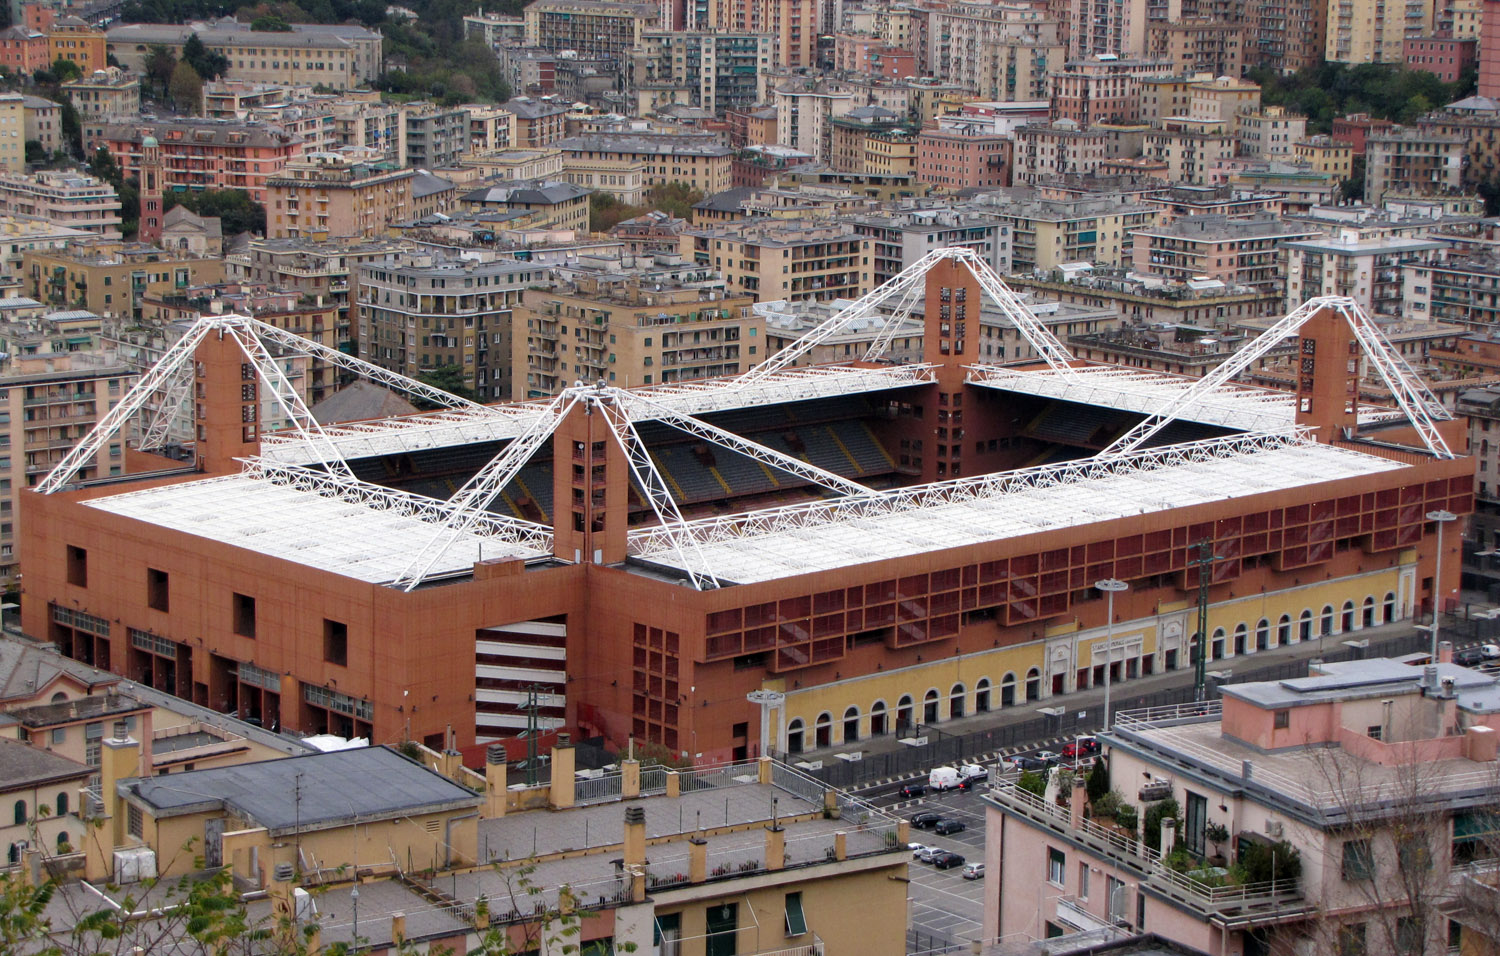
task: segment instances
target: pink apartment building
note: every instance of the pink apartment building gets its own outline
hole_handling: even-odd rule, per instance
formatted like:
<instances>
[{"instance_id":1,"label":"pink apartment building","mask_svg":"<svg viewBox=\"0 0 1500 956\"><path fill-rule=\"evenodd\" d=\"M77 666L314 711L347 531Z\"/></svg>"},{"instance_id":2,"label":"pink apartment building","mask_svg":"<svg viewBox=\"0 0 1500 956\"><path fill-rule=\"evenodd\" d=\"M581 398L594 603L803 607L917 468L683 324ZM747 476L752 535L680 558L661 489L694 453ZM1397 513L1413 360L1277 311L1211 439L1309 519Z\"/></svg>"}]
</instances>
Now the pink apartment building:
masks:
<instances>
[{"instance_id":1,"label":"pink apartment building","mask_svg":"<svg viewBox=\"0 0 1500 956\"><path fill-rule=\"evenodd\" d=\"M1013 142L1008 136L989 134L971 134L956 129L923 129L917 138L917 180L955 190L972 187L1011 185Z\"/></svg>"},{"instance_id":2,"label":"pink apartment building","mask_svg":"<svg viewBox=\"0 0 1500 956\"><path fill-rule=\"evenodd\" d=\"M1256 956L1263 953L1401 953L1480 952L1464 946L1465 926L1449 921L1466 884L1493 867L1496 793L1496 742L1500 729L1500 682L1485 673L1451 663L1451 647L1445 643L1438 664L1427 666L1390 659L1314 664L1309 677L1223 686L1222 700L1119 713L1104 741L1111 788L1122 802L1138 807L1141 822L1133 832L1087 807L1083 786L1040 798L1003 779L987 798L985 939L1027 934L1040 939L1115 925L1223 956ZM1299 638L1375 623L1381 606L1372 594L1371 611L1311 609ZM1158 849L1140 839L1150 805L1175 800L1175 827L1163 824ZM1256 883L1243 878L1256 858L1266 877Z\"/></svg>"}]
</instances>

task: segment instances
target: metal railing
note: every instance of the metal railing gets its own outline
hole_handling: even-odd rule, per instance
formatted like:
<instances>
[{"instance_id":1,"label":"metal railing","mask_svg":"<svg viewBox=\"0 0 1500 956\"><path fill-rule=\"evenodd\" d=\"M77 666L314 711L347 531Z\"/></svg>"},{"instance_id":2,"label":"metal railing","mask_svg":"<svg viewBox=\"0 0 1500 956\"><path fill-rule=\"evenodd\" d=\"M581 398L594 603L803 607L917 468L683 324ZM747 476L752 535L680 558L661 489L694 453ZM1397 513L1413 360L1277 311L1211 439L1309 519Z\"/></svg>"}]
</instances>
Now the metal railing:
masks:
<instances>
[{"instance_id":1,"label":"metal railing","mask_svg":"<svg viewBox=\"0 0 1500 956\"><path fill-rule=\"evenodd\" d=\"M621 798L623 793L623 778L621 772L614 772L595 777L579 779L575 780L574 799L575 805L585 805L606 802Z\"/></svg>"},{"instance_id":2,"label":"metal railing","mask_svg":"<svg viewBox=\"0 0 1500 956\"><path fill-rule=\"evenodd\" d=\"M692 791L737 786L744 782L735 778L748 775L759 779L759 766L757 761L744 761L710 768L679 771L679 793L686 793Z\"/></svg>"},{"instance_id":3,"label":"metal railing","mask_svg":"<svg viewBox=\"0 0 1500 956\"><path fill-rule=\"evenodd\" d=\"M667 769L662 766L651 766L640 769L640 797L665 794L667 787Z\"/></svg>"},{"instance_id":4,"label":"metal railing","mask_svg":"<svg viewBox=\"0 0 1500 956\"><path fill-rule=\"evenodd\" d=\"M1301 880L1276 880L1250 884L1211 885L1188 874L1175 870L1159 860L1153 864L1149 879L1153 886L1177 900L1204 912L1218 912L1228 909L1243 910L1251 907L1287 903L1302 898ZM1276 909L1278 914L1285 914L1284 908L1278 905Z\"/></svg>"}]
</instances>

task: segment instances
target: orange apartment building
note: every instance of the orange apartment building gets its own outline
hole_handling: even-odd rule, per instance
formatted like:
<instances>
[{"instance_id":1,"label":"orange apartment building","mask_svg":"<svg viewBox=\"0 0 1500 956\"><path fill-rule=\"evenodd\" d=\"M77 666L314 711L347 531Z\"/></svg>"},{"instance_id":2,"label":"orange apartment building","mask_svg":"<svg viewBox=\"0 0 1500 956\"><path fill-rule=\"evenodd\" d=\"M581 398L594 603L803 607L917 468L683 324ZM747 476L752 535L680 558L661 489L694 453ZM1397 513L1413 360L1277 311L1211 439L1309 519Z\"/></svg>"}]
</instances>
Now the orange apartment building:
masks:
<instances>
[{"instance_id":1,"label":"orange apartment building","mask_svg":"<svg viewBox=\"0 0 1500 956\"><path fill-rule=\"evenodd\" d=\"M1110 56L1068 62L1062 72L1051 74L1052 119L1069 119L1084 127L1104 122L1134 122L1139 118L1140 98L1138 93L1141 80L1150 77L1166 77L1172 73L1171 64L1161 60L1127 59Z\"/></svg>"},{"instance_id":2,"label":"orange apartment building","mask_svg":"<svg viewBox=\"0 0 1500 956\"><path fill-rule=\"evenodd\" d=\"M927 128L921 131L917 138L916 176L918 180L955 190L971 187L1011 185L1014 141L1008 136L996 134L974 134L956 129Z\"/></svg>"},{"instance_id":3,"label":"orange apartment building","mask_svg":"<svg viewBox=\"0 0 1500 956\"><path fill-rule=\"evenodd\" d=\"M417 171L369 163L328 153L317 153L287 162L278 176L267 179L267 238L281 238L380 237L391 223L413 218L412 183Z\"/></svg>"},{"instance_id":4,"label":"orange apartment building","mask_svg":"<svg viewBox=\"0 0 1500 956\"><path fill-rule=\"evenodd\" d=\"M167 189L235 188L245 190L256 203L267 202L267 180L280 174L288 160L302 154L302 138L271 127L238 126L208 121L176 120L125 124L105 124L100 145L113 153L125 176L139 176L143 138L153 136L160 142L164 184Z\"/></svg>"},{"instance_id":5,"label":"orange apartment building","mask_svg":"<svg viewBox=\"0 0 1500 956\"><path fill-rule=\"evenodd\" d=\"M539 688L541 713L584 735L652 743L696 761L843 744L985 710L1024 707L1092 685L1091 646L1107 625L1092 582L1118 576L1133 587L1120 598L1121 680L1187 665L1196 542L1215 541L1211 602L1272 617L1296 613L1317 589L1319 603L1391 591L1396 620L1435 600L1431 508L1471 511L1474 461L1421 447L1413 430L1386 425L1371 442L1345 413L1343 362L1308 362L1304 396L1253 406L1315 428L1320 439L1234 435L1225 392L1158 436L1172 449L1127 453L1118 468L1088 460L1048 466L1042 480L990 478L1071 446L1097 450L1150 409L1123 391L1094 406L1049 397L1060 373L1044 367L975 377L981 287L965 265L947 258L926 273L923 366L867 366L769 371L750 380L630 391L579 385L552 406L518 405L503 413L369 423L319 442L266 443L246 412L258 404L258 384L232 336L208 334L195 346L196 442L190 463L130 451L129 471L157 473L120 483L48 486L23 496L23 628L81 659L117 660L135 632L155 635L149 653L188 652L195 701L294 730L442 742L449 730L473 760L477 745L525 728L527 694ZM505 447L536 449L492 500L491 513L434 540L449 491ZM683 510L690 547L633 491L622 429L661 466L661 485ZM780 452L784 476L662 422L663 406ZM359 478L329 480L297 467L335 450ZM1351 336L1320 325L1304 340L1320 354L1345 355ZM1441 559L1447 586L1458 582L1456 534ZM761 690L776 702L761 734L762 709L745 696ZM1203 440L1204 423L1232 434ZM590 325L586 310L558 320Z\"/></svg>"},{"instance_id":6,"label":"orange apartment building","mask_svg":"<svg viewBox=\"0 0 1500 956\"><path fill-rule=\"evenodd\" d=\"M21 25L14 25L0 32L0 64L9 67L14 74L28 75L51 64L48 41L45 34Z\"/></svg>"},{"instance_id":7,"label":"orange apartment building","mask_svg":"<svg viewBox=\"0 0 1500 956\"><path fill-rule=\"evenodd\" d=\"M60 58L74 62L80 67L83 76L91 76L95 70L103 70L108 66L106 52L106 37L104 31L87 23L76 16L64 16L53 24L47 32L48 62L54 62Z\"/></svg>"}]
</instances>

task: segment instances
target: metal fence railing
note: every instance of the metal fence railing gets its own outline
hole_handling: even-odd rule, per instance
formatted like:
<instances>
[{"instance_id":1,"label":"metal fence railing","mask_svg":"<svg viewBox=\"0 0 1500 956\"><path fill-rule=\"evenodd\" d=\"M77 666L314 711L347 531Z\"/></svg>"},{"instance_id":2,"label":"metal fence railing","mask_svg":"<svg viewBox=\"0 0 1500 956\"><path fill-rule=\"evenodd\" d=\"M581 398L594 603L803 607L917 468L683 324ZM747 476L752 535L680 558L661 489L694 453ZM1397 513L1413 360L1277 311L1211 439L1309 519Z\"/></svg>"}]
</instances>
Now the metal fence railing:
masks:
<instances>
[{"instance_id":1,"label":"metal fence railing","mask_svg":"<svg viewBox=\"0 0 1500 956\"><path fill-rule=\"evenodd\" d=\"M574 799L576 805L586 805L619 799L622 795L622 773L614 772L595 777L576 780Z\"/></svg>"},{"instance_id":2,"label":"metal fence railing","mask_svg":"<svg viewBox=\"0 0 1500 956\"><path fill-rule=\"evenodd\" d=\"M1064 737L1093 733L1103 726L1102 708L1090 704L1082 718L1067 696L1017 705L1036 707L1054 703L1065 709L1056 716L1043 715L1007 725L963 734L951 734L932 724L921 726L919 732L929 738L927 743L884 753L865 753L859 761L839 761L805 772L826 784L843 789L881 778L913 776L936 766L952 765L983 755L1053 737ZM1430 638L1420 632L1371 640L1367 648L1353 648L1330 642L1322 656L1326 662L1399 655L1426 649ZM1234 672L1224 683L1282 680L1308 675L1308 659L1290 660L1262 666L1251 666L1242 658L1212 663L1213 667L1234 666ZM1190 684L1139 695L1128 694L1128 685L1116 685L1110 712L1192 703L1195 690ZM1464 644L1466 635L1450 629L1455 619L1446 615L1442 635ZM1216 698L1218 683L1210 681L1209 695ZM1471 619L1469 623L1486 624L1491 622ZM788 759L802 759L789 754Z\"/></svg>"},{"instance_id":3,"label":"metal fence railing","mask_svg":"<svg viewBox=\"0 0 1500 956\"><path fill-rule=\"evenodd\" d=\"M644 767L640 772L640 796L648 796L664 794L667 788L667 771L665 767L659 766Z\"/></svg>"},{"instance_id":4,"label":"metal fence railing","mask_svg":"<svg viewBox=\"0 0 1500 956\"><path fill-rule=\"evenodd\" d=\"M802 798L813 804L820 805L828 788L827 784L803 772L776 760L772 764L772 786Z\"/></svg>"}]
</instances>

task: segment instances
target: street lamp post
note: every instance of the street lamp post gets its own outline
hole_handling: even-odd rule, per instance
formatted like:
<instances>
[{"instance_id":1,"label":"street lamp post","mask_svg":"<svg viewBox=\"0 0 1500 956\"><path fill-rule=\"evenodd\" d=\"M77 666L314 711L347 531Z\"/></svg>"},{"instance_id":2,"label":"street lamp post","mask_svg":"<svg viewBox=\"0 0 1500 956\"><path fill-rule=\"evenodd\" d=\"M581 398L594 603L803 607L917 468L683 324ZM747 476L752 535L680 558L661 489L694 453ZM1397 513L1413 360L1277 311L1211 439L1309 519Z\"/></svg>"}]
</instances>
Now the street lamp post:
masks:
<instances>
[{"instance_id":1,"label":"street lamp post","mask_svg":"<svg viewBox=\"0 0 1500 956\"><path fill-rule=\"evenodd\" d=\"M1126 582L1111 578L1097 581L1094 587L1107 595L1107 627L1105 647L1105 685L1103 730L1107 732L1110 728L1110 699L1114 610L1113 612L1115 593L1127 590L1129 586Z\"/></svg>"},{"instance_id":2,"label":"street lamp post","mask_svg":"<svg viewBox=\"0 0 1500 956\"><path fill-rule=\"evenodd\" d=\"M1442 608L1441 567L1442 569L1444 525L1455 520L1457 516L1453 513L1446 510L1434 510L1426 514L1427 519L1437 524L1437 550L1434 574L1434 609L1431 630L1431 663L1437 663L1441 612Z\"/></svg>"}]
</instances>

